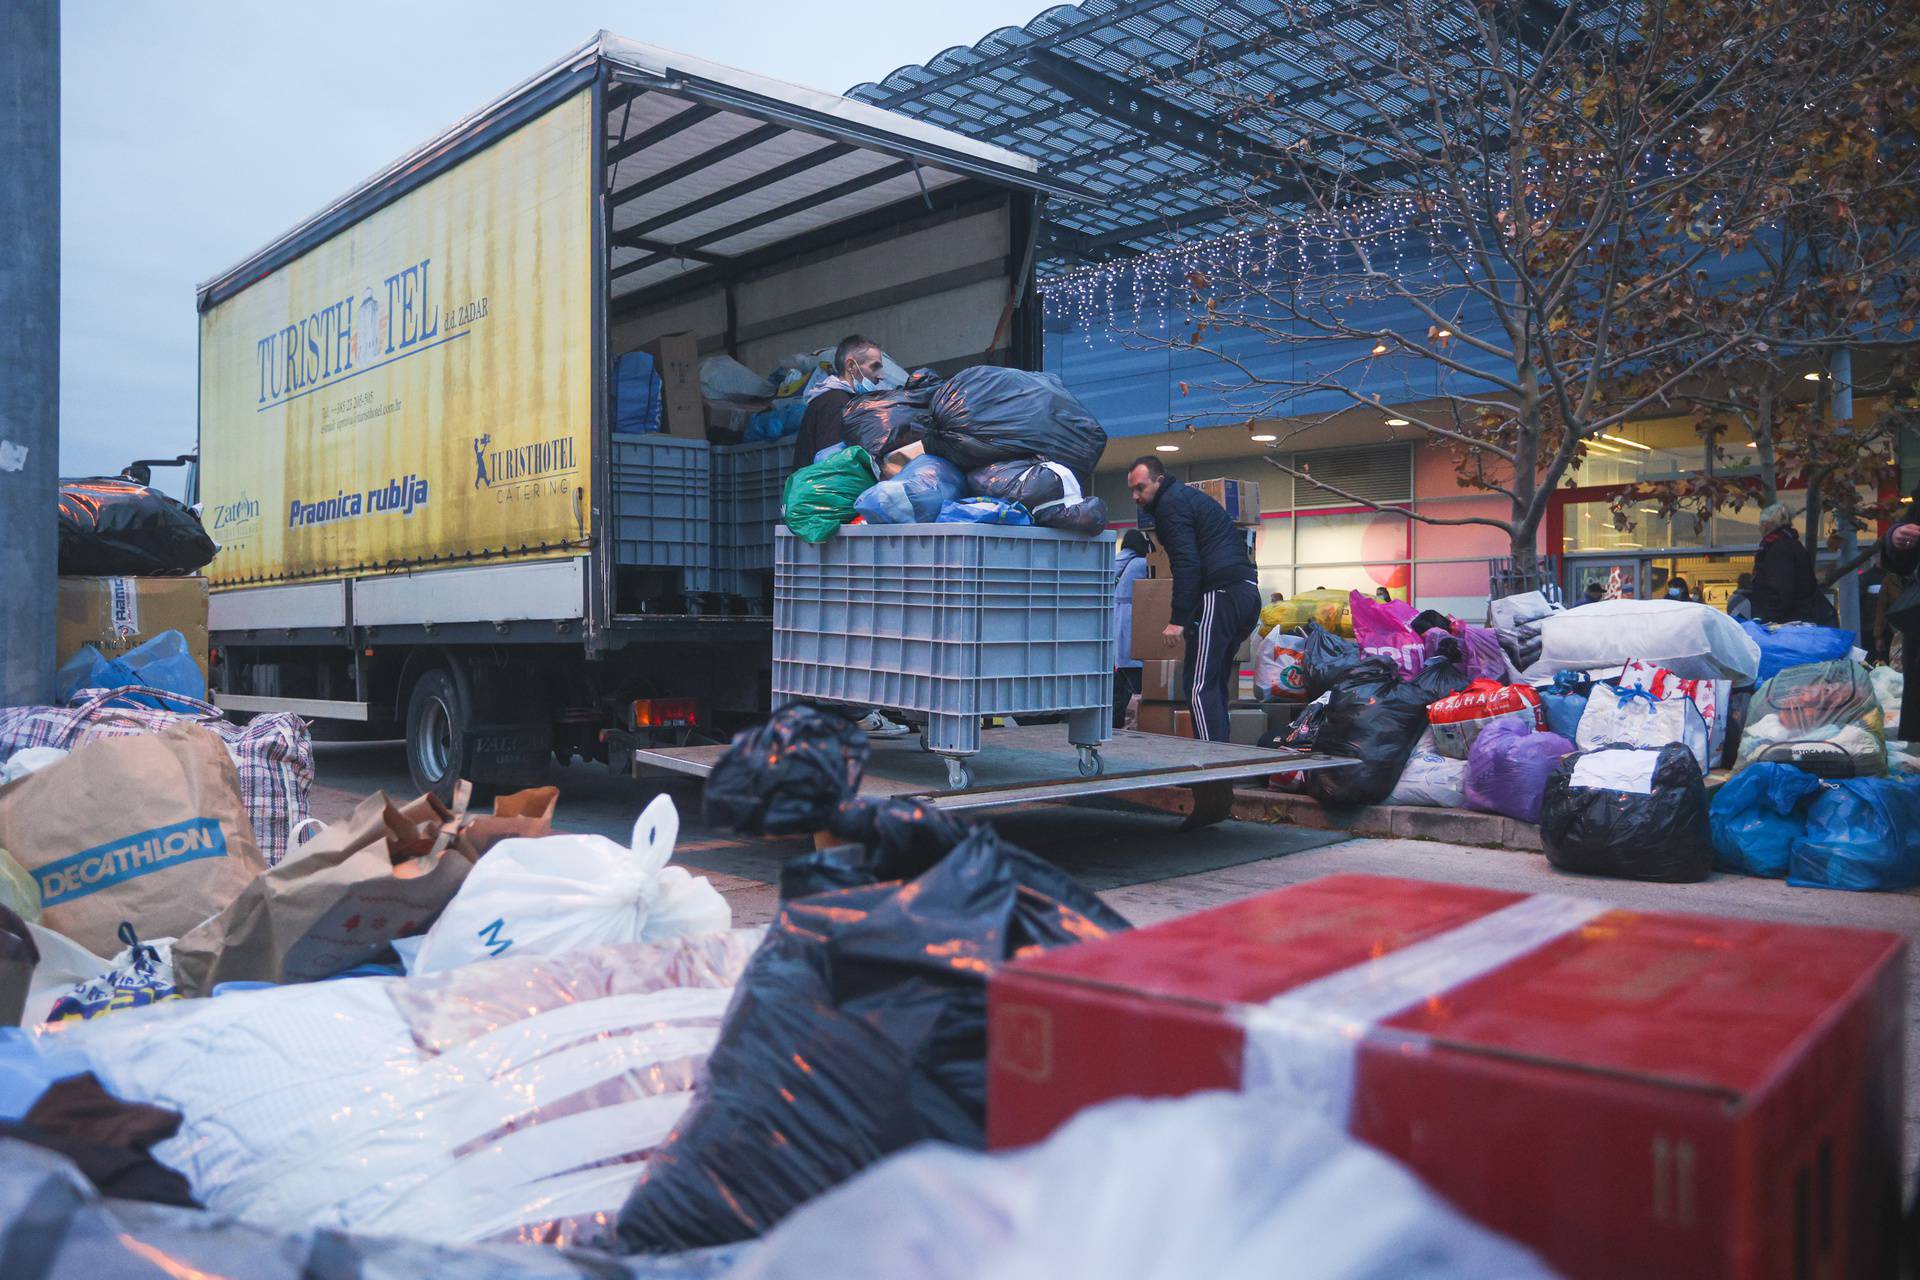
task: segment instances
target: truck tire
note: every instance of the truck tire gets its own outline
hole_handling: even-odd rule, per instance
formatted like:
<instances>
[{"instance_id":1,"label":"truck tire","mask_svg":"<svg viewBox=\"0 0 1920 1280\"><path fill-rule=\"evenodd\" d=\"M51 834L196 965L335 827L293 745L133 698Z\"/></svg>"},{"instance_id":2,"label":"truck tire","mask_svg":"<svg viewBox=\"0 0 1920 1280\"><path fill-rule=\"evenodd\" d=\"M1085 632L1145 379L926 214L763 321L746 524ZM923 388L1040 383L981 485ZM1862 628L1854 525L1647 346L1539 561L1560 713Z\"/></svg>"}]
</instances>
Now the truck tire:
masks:
<instances>
[{"instance_id":1,"label":"truck tire","mask_svg":"<svg viewBox=\"0 0 1920 1280\"><path fill-rule=\"evenodd\" d=\"M424 673L416 682L409 697L406 716L406 754L413 785L424 792L431 792L449 801L456 783L466 770L470 710L452 671L438 666Z\"/></svg>"}]
</instances>

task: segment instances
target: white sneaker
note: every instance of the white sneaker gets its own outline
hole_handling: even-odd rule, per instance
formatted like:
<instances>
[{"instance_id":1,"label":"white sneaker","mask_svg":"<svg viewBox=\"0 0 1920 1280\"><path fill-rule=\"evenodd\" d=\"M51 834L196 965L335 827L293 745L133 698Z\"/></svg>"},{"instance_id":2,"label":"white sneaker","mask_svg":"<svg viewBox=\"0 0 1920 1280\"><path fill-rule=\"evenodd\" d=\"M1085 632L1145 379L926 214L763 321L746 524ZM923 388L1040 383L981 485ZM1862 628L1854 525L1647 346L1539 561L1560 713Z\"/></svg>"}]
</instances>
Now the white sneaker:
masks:
<instances>
[{"instance_id":1,"label":"white sneaker","mask_svg":"<svg viewBox=\"0 0 1920 1280\"><path fill-rule=\"evenodd\" d=\"M913 732L909 726L893 722L877 710L872 710L857 722L857 727L866 733L869 737L889 739L903 737Z\"/></svg>"}]
</instances>

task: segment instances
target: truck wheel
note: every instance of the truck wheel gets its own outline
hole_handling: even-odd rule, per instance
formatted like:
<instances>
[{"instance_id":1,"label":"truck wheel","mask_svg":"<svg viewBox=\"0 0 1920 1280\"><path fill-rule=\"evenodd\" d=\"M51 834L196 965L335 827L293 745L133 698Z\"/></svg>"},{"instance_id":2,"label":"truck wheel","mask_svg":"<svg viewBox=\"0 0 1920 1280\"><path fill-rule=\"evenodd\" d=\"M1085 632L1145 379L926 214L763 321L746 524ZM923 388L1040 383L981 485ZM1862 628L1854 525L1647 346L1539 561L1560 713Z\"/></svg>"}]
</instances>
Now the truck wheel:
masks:
<instances>
[{"instance_id":1,"label":"truck wheel","mask_svg":"<svg viewBox=\"0 0 1920 1280\"><path fill-rule=\"evenodd\" d=\"M456 782L462 775L466 760L468 708L452 673L442 667L427 671L416 683L409 698L406 719L406 747L409 770L414 787L437 794L442 800L450 800Z\"/></svg>"}]
</instances>

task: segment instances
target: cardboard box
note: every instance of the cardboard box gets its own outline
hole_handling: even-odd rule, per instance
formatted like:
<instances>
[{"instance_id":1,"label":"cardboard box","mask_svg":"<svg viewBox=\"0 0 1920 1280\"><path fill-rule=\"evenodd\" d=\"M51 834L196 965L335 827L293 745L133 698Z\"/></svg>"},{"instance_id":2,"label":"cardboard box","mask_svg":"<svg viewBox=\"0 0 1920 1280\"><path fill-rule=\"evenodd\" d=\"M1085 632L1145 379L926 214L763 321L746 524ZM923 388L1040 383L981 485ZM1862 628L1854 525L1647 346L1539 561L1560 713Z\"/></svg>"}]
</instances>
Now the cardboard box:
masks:
<instances>
[{"instance_id":1,"label":"cardboard box","mask_svg":"<svg viewBox=\"0 0 1920 1280\"><path fill-rule=\"evenodd\" d=\"M1183 658L1142 660L1142 677L1141 698L1145 702L1185 703L1188 697Z\"/></svg>"},{"instance_id":2,"label":"cardboard box","mask_svg":"<svg viewBox=\"0 0 1920 1280\"><path fill-rule=\"evenodd\" d=\"M175 628L184 634L191 655L204 676L208 661L208 583L205 577L91 577L65 576L58 578L56 596L56 664L63 663L89 643L110 658L118 657L164 631Z\"/></svg>"},{"instance_id":3,"label":"cardboard box","mask_svg":"<svg viewBox=\"0 0 1920 1280\"><path fill-rule=\"evenodd\" d=\"M1254 746L1268 732L1266 715L1260 710L1256 709L1229 710L1229 741L1236 744Z\"/></svg>"},{"instance_id":4,"label":"cardboard box","mask_svg":"<svg viewBox=\"0 0 1920 1280\"><path fill-rule=\"evenodd\" d=\"M1170 654L1184 655L1184 648L1179 645L1168 647L1162 634L1169 621L1171 610L1172 584L1170 578L1136 580L1133 589L1132 639L1132 657L1142 661L1166 659Z\"/></svg>"},{"instance_id":5,"label":"cardboard box","mask_svg":"<svg viewBox=\"0 0 1920 1280\"><path fill-rule=\"evenodd\" d=\"M1138 710L1136 727L1139 731L1177 737L1192 738L1193 733L1191 712L1182 704L1170 703L1152 703L1142 700Z\"/></svg>"},{"instance_id":6,"label":"cardboard box","mask_svg":"<svg viewBox=\"0 0 1920 1280\"><path fill-rule=\"evenodd\" d=\"M704 401L706 430L705 436L712 443L730 444L741 442L754 416L768 407L768 402Z\"/></svg>"},{"instance_id":7,"label":"cardboard box","mask_svg":"<svg viewBox=\"0 0 1920 1280\"><path fill-rule=\"evenodd\" d=\"M1614 909L1593 900L1341 874L1007 965L990 978L988 1143L997 1149L1039 1141L1079 1109L1105 1099L1254 1086L1288 1091L1400 1161L1469 1216L1529 1246L1569 1276L1752 1277L1890 1275L1900 1193L1905 939L1878 932Z\"/></svg>"},{"instance_id":8,"label":"cardboard box","mask_svg":"<svg viewBox=\"0 0 1920 1280\"><path fill-rule=\"evenodd\" d=\"M1194 482L1193 486L1209 496L1222 506L1235 524L1244 527L1257 527L1260 521L1260 492L1257 482L1221 478Z\"/></svg>"},{"instance_id":9,"label":"cardboard box","mask_svg":"<svg viewBox=\"0 0 1920 1280\"><path fill-rule=\"evenodd\" d=\"M1168 554L1163 547L1156 545L1150 549L1147 559L1149 576L1156 579L1171 579L1172 573Z\"/></svg>"},{"instance_id":10,"label":"cardboard box","mask_svg":"<svg viewBox=\"0 0 1920 1280\"><path fill-rule=\"evenodd\" d=\"M662 336L640 348L652 355L662 384L662 430L669 435L695 439L706 439L705 405L700 391L698 342L690 332Z\"/></svg>"}]
</instances>

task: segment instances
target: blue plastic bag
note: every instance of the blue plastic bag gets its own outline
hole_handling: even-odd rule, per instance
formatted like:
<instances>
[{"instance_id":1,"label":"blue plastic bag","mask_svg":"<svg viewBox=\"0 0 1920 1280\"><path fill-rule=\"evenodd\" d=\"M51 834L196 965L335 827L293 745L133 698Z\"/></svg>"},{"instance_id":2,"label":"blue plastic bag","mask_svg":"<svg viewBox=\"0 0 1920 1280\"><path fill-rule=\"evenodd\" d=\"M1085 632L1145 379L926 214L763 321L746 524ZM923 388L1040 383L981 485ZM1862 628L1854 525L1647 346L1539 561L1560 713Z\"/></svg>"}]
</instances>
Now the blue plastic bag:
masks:
<instances>
[{"instance_id":1,"label":"blue plastic bag","mask_svg":"<svg viewBox=\"0 0 1920 1280\"><path fill-rule=\"evenodd\" d=\"M1739 625L1759 646L1761 655L1756 682L1763 682L1779 672L1791 667L1848 658L1857 643L1855 633L1841 629L1797 624L1771 627L1743 618Z\"/></svg>"},{"instance_id":2,"label":"blue plastic bag","mask_svg":"<svg viewBox=\"0 0 1920 1280\"><path fill-rule=\"evenodd\" d=\"M977 497L947 501L941 506L937 519L938 523L973 523L1015 526L1031 526L1033 522L1027 510L1018 504L993 499Z\"/></svg>"},{"instance_id":3,"label":"blue plastic bag","mask_svg":"<svg viewBox=\"0 0 1920 1280\"><path fill-rule=\"evenodd\" d=\"M1592 681L1582 673L1573 671L1557 672L1552 685L1538 690L1547 731L1571 741L1577 740L1577 731L1580 719L1586 708Z\"/></svg>"},{"instance_id":4,"label":"blue plastic bag","mask_svg":"<svg viewBox=\"0 0 1920 1280\"><path fill-rule=\"evenodd\" d=\"M764 441L784 438L797 432L805 410L805 404L797 397L785 403L754 414L743 438L748 441Z\"/></svg>"},{"instance_id":5,"label":"blue plastic bag","mask_svg":"<svg viewBox=\"0 0 1920 1280\"><path fill-rule=\"evenodd\" d=\"M642 350L621 355L616 362L613 388L615 432L634 434L654 433L661 430L663 387L652 356Z\"/></svg>"},{"instance_id":6,"label":"blue plastic bag","mask_svg":"<svg viewBox=\"0 0 1920 1280\"><path fill-rule=\"evenodd\" d=\"M1901 890L1920 885L1920 777L1856 778L1823 781L1823 793L1809 809L1806 836L1793 842L1788 881L1794 886L1855 890Z\"/></svg>"},{"instance_id":7,"label":"blue plastic bag","mask_svg":"<svg viewBox=\"0 0 1920 1280\"><path fill-rule=\"evenodd\" d=\"M1740 772L1717 790L1709 810L1715 865L1718 870L1757 877L1784 878L1788 873L1792 843L1807 834L1809 808L1822 789L1821 779L1790 764L1760 763Z\"/></svg>"},{"instance_id":8,"label":"blue plastic bag","mask_svg":"<svg viewBox=\"0 0 1920 1280\"><path fill-rule=\"evenodd\" d=\"M207 694L206 678L189 652L184 635L175 628L160 633L116 659L108 659L92 646L85 646L56 671L56 697L61 704L68 703L79 690L144 686L203 701ZM161 703L148 695L130 694L123 700L136 705L165 710Z\"/></svg>"},{"instance_id":9,"label":"blue plastic bag","mask_svg":"<svg viewBox=\"0 0 1920 1280\"><path fill-rule=\"evenodd\" d=\"M911 461L899 474L868 489L855 503L856 509L872 524L932 523L936 521L946 503L962 496L965 491L966 477L953 463L931 455L924 455Z\"/></svg>"}]
</instances>

